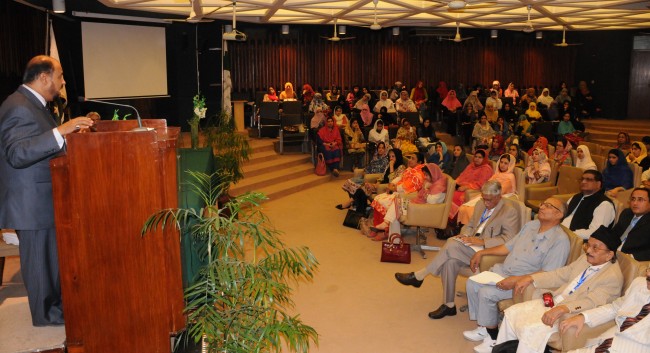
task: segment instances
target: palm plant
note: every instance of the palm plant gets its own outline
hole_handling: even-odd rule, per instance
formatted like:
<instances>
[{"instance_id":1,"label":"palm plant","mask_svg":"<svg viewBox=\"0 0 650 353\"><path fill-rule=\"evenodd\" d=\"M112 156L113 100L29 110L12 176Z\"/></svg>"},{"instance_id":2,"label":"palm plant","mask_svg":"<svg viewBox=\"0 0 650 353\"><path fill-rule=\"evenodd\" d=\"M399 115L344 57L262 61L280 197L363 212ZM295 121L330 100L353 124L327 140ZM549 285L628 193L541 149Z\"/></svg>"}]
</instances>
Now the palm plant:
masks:
<instances>
[{"instance_id":1,"label":"palm plant","mask_svg":"<svg viewBox=\"0 0 650 353\"><path fill-rule=\"evenodd\" d=\"M248 142L247 136L237 132L234 120L226 111L222 111L218 114L210 118L205 129L205 133L208 146L212 147L215 153L215 170L225 170L224 176L227 175L231 178L231 182L235 183L243 178L242 164L249 159L252 150Z\"/></svg>"},{"instance_id":2,"label":"palm plant","mask_svg":"<svg viewBox=\"0 0 650 353\"><path fill-rule=\"evenodd\" d=\"M207 206L201 209L166 209L157 212L148 219L142 229L143 235L151 230L171 225L187 230L197 240L206 245L202 252L207 264L199 273L194 283L185 291L188 326L187 334L197 342L202 341L209 352L247 353L254 352L281 352L283 345L293 352L307 353L311 342L318 344L318 336L315 330L302 322L298 315L292 316L286 312L293 307L290 283L312 279L318 263L308 247L286 248L279 237L280 233L271 226L268 219L260 210L260 202L266 198L262 193L248 193L232 199L222 207L217 206L217 200L231 180L228 173L220 172L209 174L198 172L189 172L193 180L189 185Z\"/></svg>"}]
</instances>

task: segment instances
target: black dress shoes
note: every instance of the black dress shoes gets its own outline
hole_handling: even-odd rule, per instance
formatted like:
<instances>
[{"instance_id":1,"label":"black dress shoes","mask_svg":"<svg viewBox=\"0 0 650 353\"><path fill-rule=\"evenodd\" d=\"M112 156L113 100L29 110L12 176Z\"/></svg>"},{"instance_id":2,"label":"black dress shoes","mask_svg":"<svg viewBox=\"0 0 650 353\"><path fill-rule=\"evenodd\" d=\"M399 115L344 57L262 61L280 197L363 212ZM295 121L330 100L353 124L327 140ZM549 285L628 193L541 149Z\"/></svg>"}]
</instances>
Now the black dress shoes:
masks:
<instances>
[{"instance_id":1,"label":"black dress shoes","mask_svg":"<svg viewBox=\"0 0 650 353\"><path fill-rule=\"evenodd\" d=\"M395 277L397 281L404 285L410 285L415 287L418 288L422 285L423 281L424 280L417 280L413 272L409 272L411 273L395 273Z\"/></svg>"},{"instance_id":2,"label":"black dress shoes","mask_svg":"<svg viewBox=\"0 0 650 353\"><path fill-rule=\"evenodd\" d=\"M432 312L428 313L429 318L434 319L440 319L446 316L454 316L457 314L456 307L449 307L444 304L442 304L439 308Z\"/></svg>"}]
</instances>

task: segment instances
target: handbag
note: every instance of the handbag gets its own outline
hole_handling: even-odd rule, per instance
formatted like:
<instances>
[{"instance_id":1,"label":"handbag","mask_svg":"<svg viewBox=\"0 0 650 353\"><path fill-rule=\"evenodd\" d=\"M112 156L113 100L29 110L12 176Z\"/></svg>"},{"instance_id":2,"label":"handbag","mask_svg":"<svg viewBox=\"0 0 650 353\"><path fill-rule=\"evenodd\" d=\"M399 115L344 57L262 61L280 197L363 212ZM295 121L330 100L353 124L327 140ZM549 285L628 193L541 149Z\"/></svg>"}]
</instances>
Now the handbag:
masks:
<instances>
[{"instance_id":1,"label":"handbag","mask_svg":"<svg viewBox=\"0 0 650 353\"><path fill-rule=\"evenodd\" d=\"M411 262L411 255L410 244L404 243L400 235L395 233L390 235L387 242L382 242L382 249L380 261L383 262L403 263L410 264Z\"/></svg>"},{"instance_id":2,"label":"handbag","mask_svg":"<svg viewBox=\"0 0 650 353\"><path fill-rule=\"evenodd\" d=\"M360 224L364 215L355 211L350 209L351 210L348 210L345 218L343 224L344 226L355 229L359 229L361 228Z\"/></svg>"},{"instance_id":3,"label":"handbag","mask_svg":"<svg viewBox=\"0 0 650 353\"><path fill-rule=\"evenodd\" d=\"M317 158L318 158L317 164L315 168L315 174L319 176L323 176L327 174L327 170L324 158L324 155L321 153L319 153Z\"/></svg>"}]
</instances>

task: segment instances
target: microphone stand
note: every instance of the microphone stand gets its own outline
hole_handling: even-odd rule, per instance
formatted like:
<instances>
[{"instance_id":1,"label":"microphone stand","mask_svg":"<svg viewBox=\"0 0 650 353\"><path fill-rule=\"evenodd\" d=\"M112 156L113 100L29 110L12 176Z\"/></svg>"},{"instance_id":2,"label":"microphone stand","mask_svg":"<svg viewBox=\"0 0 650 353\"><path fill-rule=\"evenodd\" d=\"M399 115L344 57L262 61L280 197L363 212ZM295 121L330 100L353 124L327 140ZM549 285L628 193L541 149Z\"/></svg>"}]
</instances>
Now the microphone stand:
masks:
<instances>
[{"instance_id":1,"label":"microphone stand","mask_svg":"<svg viewBox=\"0 0 650 353\"><path fill-rule=\"evenodd\" d=\"M132 109L136 114L137 121L138 123L138 127L131 130L136 132L141 131L153 131L155 128L147 127L143 127L142 124L141 118L137 109L133 106L129 105L110 102L102 101L99 100L87 99L81 95L78 99L79 102L90 102L102 104L122 107L126 107Z\"/></svg>"}]
</instances>

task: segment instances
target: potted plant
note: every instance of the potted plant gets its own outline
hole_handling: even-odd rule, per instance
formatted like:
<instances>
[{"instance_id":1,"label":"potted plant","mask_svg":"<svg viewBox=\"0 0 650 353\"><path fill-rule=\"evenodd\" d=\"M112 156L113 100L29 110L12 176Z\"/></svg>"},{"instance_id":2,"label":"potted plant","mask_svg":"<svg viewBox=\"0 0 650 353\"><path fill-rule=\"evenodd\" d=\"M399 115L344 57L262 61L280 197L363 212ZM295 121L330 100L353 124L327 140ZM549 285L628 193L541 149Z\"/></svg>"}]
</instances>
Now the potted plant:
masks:
<instances>
[{"instance_id":1,"label":"potted plant","mask_svg":"<svg viewBox=\"0 0 650 353\"><path fill-rule=\"evenodd\" d=\"M189 172L192 177L191 188L207 206L201 209L189 208L169 209L158 211L147 220L142 231L143 235L155 228L172 225L190 233L194 239L204 244L201 254L207 265L200 270L193 284L185 290L188 319L187 334L197 342L202 341L208 352L248 353L253 352L281 352L283 344L293 352L307 353L311 342L318 344L318 336L315 330L287 312L292 306L290 282L312 279L318 263L308 247L286 248L279 237L279 232L272 227L260 208L260 203L266 197L259 193L249 193L233 198L222 207L216 206L218 198L226 189L231 180L231 174L221 171L213 174Z\"/></svg>"},{"instance_id":2,"label":"potted plant","mask_svg":"<svg viewBox=\"0 0 650 353\"><path fill-rule=\"evenodd\" d=\"M232 183L236 183L243 178L242 164L249 159L252 150L249 144L247 135L241 134L236 131L235 123L228 111L222 110L218 115L211 117L204 132L206 136L207 144L213 148L215 163L215 170L220 170L225 171L224 175L228 175Z\"/></svg>"}]
</instances>

